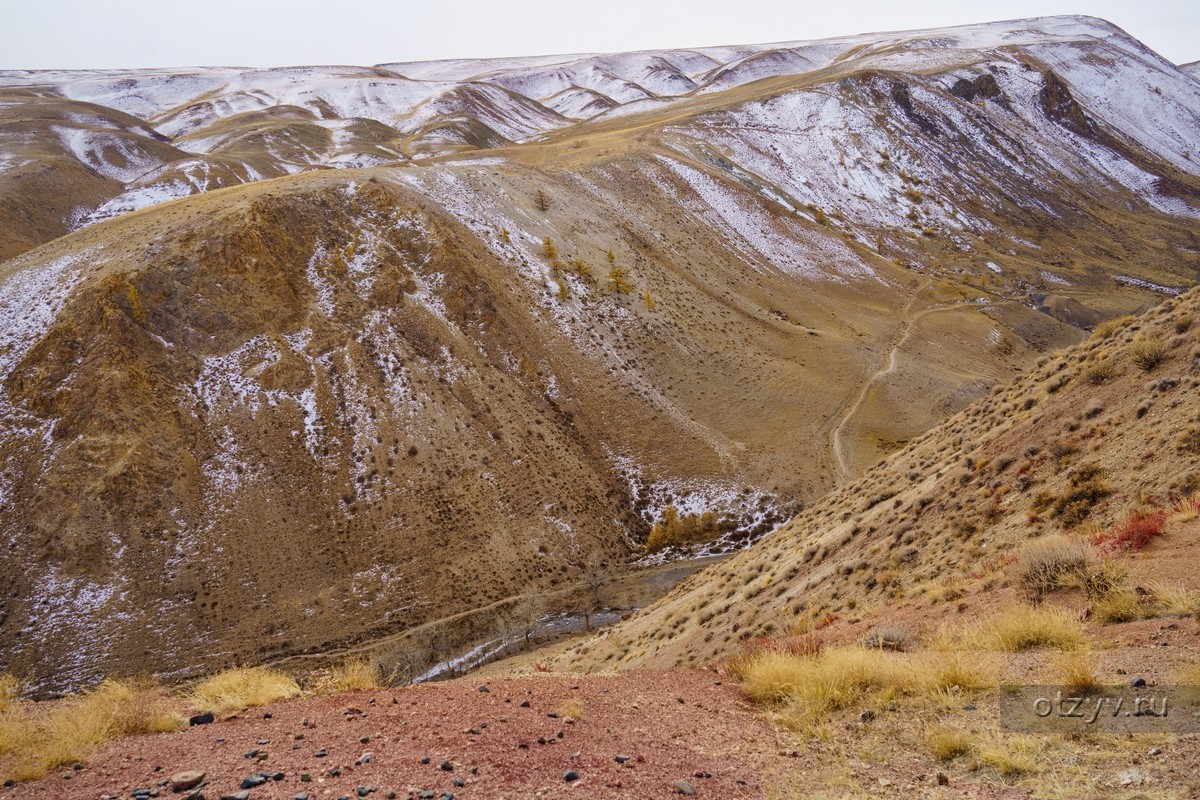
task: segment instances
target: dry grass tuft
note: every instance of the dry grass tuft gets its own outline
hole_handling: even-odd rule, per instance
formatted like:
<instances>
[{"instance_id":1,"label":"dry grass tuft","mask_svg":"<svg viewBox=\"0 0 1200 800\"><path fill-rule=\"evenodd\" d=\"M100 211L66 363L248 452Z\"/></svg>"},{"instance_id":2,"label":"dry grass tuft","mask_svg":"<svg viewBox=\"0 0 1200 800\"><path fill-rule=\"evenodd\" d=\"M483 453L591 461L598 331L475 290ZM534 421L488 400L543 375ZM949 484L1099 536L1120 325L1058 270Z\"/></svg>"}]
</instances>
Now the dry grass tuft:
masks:
<instances>
[{"instance_id":1,"label":"dry grass tuft","mask_svg":"<svg viewBox=\"0 0 1200 800\"><path fill-rule=\"evenodd\" d=\"M1151 371L1164 359L1167 349L1166 344L1160 339L1156 337L1147 337L1136 341L1130 346L1129 351L1130 360L1138 367L1144 371Z\"/></svg>"},{"instance_id":2,"label":"dry grass tuft","mask_svg":"<svg viewBox=\"0 0 1200 800\"><path fill-rule=\"evenodd\" d=\"M195 708L221 713L228 713L293 697L300 695L300 689L295 680L286 674L266 667L234 668L205 679L195 686L189 697Z\"/></svg>"},{"instance_id":3,"label":"dry grass tuft","mask_svg":"<svg viewBox=\"0 0 1200 800\"><path fill-rule=\"evenodd\" d=\"M976 769L991 768L1007 779L1035 772L1038 768L1037 755L1042 746L1037 740L1031 737L1014 737L994 738L978 747L974 766Z\"/></svg>"},{"instance_id":4,"label":"dry grass tuft","mask_svg":"<svg viewBox=\"0 0 1200 800\"><path fill-rule=\"evenodd\" d=\"M313 693L321 695L352 691L376 689L383 685L382 675L377 664L365 658L351 658L336 666L316 671L310 680L308 687Z\"/></svg>"},{"instance_id":5,"label":"dry grass tuft","mask_svg":"<svg viewBox=\"0 0 1200 800\"><path fill-rule=\"evenodd\" d=\"M751 638L740 643L738 649L727 659L727 671L735 680L741 680L748 668L766 654L775 654L795 657L816 655L822 649L822 641L816 630L809 626L807 630L802 632L794 632L786 635Z\"/></svg>"},{"instance_id":6,"label":"dry grass tuft","mask_svg":"<svg viewBox=\"0 0 1200 800\"><path fill-rule=\"evenodd\" d=\"M1075 586L1086 580L1093 570L1094 555L1090 549L1079 540L1061 536L1052 536L1034 541L1022 550L1009 573L1014 586L1031 602L1040 603L1046 595L1056 590Z\"/></svg>"},{"instance_id":7,"label":"dry grass tuft","mask_svg":"<svg viewBox=\"0 0 1200 800\"><path fill-rule=\"evenodd\" d=\"M985 691L996 688L998 684L995 667L990 663L974 654L969 655L960 652L942 653L938 660L934 688L941 690L949 690L955 688L969 692Z\"/></svg>"},{"instance_id":8,"label":"dry grass tuft","mask_svg":"<svg viewBox=\"0 0 1200 800\"><path fill-rule=\"evenodd\" d=\"M581 700L574 698L564 701L556 711L561 718L579 720L583 719L583 704Z\"/></svg>"},{"instance_id":9,"label":"dry grass tuft","mask_svg":"<svg viewBox=\"0 0 1200 800\"><path fill-rule=\"evenodd\" d=\"M1018 606L982 623L964 630L960 635L960 642L971 649L1016 652L1041 646L1045 646L1068 650L1078 649L1085 644L1086 638L1082 625L1073 613L1064 609L1040 607Z\"/></svg>"},{"instance_id":10,"label":"dry grass tuft","mask_svg":"<svg viewBox=\"0 0 1200 800\"><path fill-rule=\"evenodd\" d=\"M1157 616L1169 616L1186 617L1200 614L1200 593L1182 587L1159 583L1153 583L1149 585L1150 594L1154 599Z\"/></svg>"},{"instance_id":11,"label":"dry grass tuft","mask_svg":"<svg viewBox=\"0 0 1200 800\"><path fill-rule=\"evenodd\" d=\"M1102 685L1096 676L1096 666L1094 658L1089 653L1071 653L1065 655L1057 660L1056 665L1059 680L1062 685L1072 691L1080 692L1093 691L1100 689Z\"/></svg>"},{"instance_id":12,"label":"dry grass tuft","mask_svg":"<svg viewBox=\"0 0 1200 800\"><path fill-rule=\"evenodd\" d=\"M1119 623L1165 616L1187 617L1200 613L1200 594L1181 587L1158 583L1153 583L1148 588L1121 586L1097 598L1092 605L1093 614L1103 623Z\"/></svg>"},{"instance_id":13,"label":"dry grass tuft","mask_svg":"<svg viewBox=\"0 0 1200 800\"><path fill-rule=\"evenodd\" d=\"M1110 338L1119 329L1136 319L1133 315L1124 315L1122 316L1106 320L1096 325L1093 331L1093 338L1099 340L1104 340Z\"/></svg>"},{"instance_id":14,"label":"dry grass tuft","mask_svg":"<svg viewBox=\"0 0 1200 800\"><path fill-rule=\"evenodd\" d=\"M971 751L973 742L971 735L965 730L940 727L929 732L925 738L926 746L935 757L943 761L950 761Z\"/></svg>"},{"instance_id":15,"label":"dry grass tuft","mask_svg":"<svg viewBox=\"0 0 1200 800\"><path fill-rule=\"evenodd\" d=\"M1093 385L1099 385L1107 382L1116 377L1117 372L1115 364L1110 360L1106 359L1098 362L1086 371L1086 380Z\"/></svg>"},{"instance_id":16,"label":"dry grass tuft","mask_svg":"<svg viewBox=\"0 0 1200 800\"><path fill-rule=\"evenodd\" d=\"M1116 623L1127 622L1142 619L1152 615L1143 597L1129 587L1122 587L1104 594L1096 599L1092 606L1093 615L1102 623Z\"/></svg>"},{"instance_id":17,"label":"dry grass tuft","mask_svg":"<svg viewBox=\"0 0 1200 800\"><path fill-rule=\"evenodd\" d=\"M38 779L57 767L83 760L88 750L107 741L127 735L175 730L184 724L184 719L173 707L172 701L160 687L153 683L105 681L93 690L52 703L43 704L10 702L0 716L0 755L4 756L5 778L20 781Z\"/></svg>"},{"instance_id":18,"label":"dry grass tuft","mask_svg":"<svg viewBox=\"0 0 1200 800\"><path fill-rule=\"evenodd\" d=\"M996 683L989 666L976 659L968 659L958 654L953 659L938 653L907 655L885 650L854 647L824 650L818 655L798 656L775 653L763 653L745 669L742 688L753 701L781 707L781 722L792 729L802 729L820 723L828 714L861 702L890 701L901 697L938 698L954 687L958 693L994 687Z\"/></svg>"}]
</instances>

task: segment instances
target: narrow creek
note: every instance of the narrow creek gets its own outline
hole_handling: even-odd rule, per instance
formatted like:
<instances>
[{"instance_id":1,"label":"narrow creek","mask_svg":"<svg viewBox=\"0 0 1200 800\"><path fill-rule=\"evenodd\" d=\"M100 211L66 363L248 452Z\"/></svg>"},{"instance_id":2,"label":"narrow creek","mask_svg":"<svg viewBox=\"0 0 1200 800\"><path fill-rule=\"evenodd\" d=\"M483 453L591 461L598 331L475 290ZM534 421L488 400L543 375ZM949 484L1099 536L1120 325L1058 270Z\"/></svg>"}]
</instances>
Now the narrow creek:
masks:
<instances>
[{"instance_id":1,"label":"narrow creek","mask_svg":"<svg viewBox=\"0 0 1200 800\"><path fill-rule=\"evenodd\" d=\"M615 623L662 597L680 582L698 570L726 559L728 553L649 566L633 567L615 578L608 592L615 605L587 614L577 611L559 611L541 616L533 627L532 650L542 647L574 634L597 630ZM457 677L494 661L526 651L527 637L522 633L492 638L439 661L411 679L414 684Z\"/></svg>"}]
</instances>

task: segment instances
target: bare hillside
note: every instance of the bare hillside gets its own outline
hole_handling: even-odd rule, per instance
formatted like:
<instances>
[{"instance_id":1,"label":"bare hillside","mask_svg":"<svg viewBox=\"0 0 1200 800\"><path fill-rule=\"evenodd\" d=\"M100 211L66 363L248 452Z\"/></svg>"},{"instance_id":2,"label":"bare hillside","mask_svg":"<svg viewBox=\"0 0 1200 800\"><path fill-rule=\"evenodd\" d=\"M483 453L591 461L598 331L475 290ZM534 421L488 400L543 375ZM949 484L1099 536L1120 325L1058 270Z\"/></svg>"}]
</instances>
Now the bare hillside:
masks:
<instances>
[{"instance_id":1,"label":"bare hillside","mask_svg":"<svg viewBox=\"0 0 1200 800\"><path fill-rule=\"evenodd\" d=\"M1200 383L1200 343L1194 323L1200 312L1200 292L1194 290L1139 317L1106 325L1088 340L1054 357L1041 359L1031 373L952 417L849 484L822 499L765 540L721 564L692 576L662 601L627 622L571 649L556 664L576 669L721 663L745 640L803 628L815 619L830 639L850 640L903 619L910 635L934 635L948 620L962 625L964 611L974 618L1011 604L1023 588L1013 576L1019 553L1031 542L1061 534L1121 558L1123 538L1143 529L1150 532L1125 567L1138 582L1197 590L1195 495L1200 489L1200 420L1194 394Z\"/></svg>"}]
</instances>

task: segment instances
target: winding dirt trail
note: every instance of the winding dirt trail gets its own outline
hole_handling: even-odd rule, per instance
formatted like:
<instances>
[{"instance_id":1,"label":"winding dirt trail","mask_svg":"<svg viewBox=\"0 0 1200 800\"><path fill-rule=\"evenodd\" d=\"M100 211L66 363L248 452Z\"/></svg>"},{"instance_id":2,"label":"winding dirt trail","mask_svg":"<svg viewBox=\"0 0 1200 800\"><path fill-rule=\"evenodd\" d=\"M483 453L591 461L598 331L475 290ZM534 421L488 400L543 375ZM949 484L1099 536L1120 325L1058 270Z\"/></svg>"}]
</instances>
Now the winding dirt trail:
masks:
<instances>
[{"instance_id":1,"label":"winding dirt trail","mask_svg":"<svg viewBox=\"0 0 1200 800\"><path fill-rule=\"evenodd\" d=\"M973 301L961 301L922 309L914 314L912 310L918 299L930 287L931 282L927 279L914 293L902 311L900 324L888 344L886 355L879 368L864 381L853 402L849 403L830 433L830 446L834 456L839 480L848 481L856 476L849 466L843 434L845 427L856 416L872 387L878 382L895 373L898 366L899 352L910 336L916 323L927 316L974 305Z\"/></svg>"}]
</instances>

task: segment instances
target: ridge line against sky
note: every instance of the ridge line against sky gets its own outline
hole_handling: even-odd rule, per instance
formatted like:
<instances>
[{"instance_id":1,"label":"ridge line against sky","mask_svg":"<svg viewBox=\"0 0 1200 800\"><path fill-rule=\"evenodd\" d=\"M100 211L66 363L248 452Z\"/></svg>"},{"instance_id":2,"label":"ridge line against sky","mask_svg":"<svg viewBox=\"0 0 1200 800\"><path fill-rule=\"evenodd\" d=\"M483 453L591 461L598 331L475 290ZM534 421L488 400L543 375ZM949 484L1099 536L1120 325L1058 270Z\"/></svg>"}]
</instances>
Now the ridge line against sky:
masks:
<instances>
[{"instance_id":1,"label":"ridge line against sky","mask_svg":"<svg viewBox=\"0 0 1200 800\"><path fill-rule=\"evenodd\" d=\"M324 0L210 0L201 4L175 4L142 0L44 0L8 7L0 34L0 69L92 69L207 66L365 65L396 62L683 48L818 39L872 32L923 29L1040 16L1079 14L1107 18L1176 64L1200 60L1200 4L1190 0L1093 1L1051 0L1004 0L981 8L950 0L925 0L904 5L876 0L848 0L839 4L753 0L656 3L645 0L611 0L586 7L563 0L511 0L505 3L463 0L457 2L344 0L332 5Z\"/></svg>"}]
</instances>

